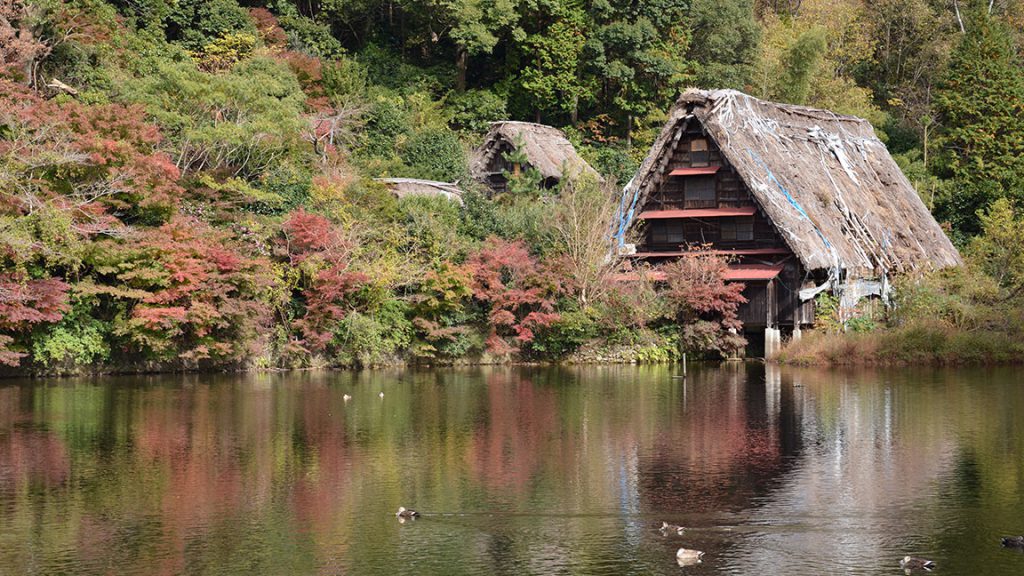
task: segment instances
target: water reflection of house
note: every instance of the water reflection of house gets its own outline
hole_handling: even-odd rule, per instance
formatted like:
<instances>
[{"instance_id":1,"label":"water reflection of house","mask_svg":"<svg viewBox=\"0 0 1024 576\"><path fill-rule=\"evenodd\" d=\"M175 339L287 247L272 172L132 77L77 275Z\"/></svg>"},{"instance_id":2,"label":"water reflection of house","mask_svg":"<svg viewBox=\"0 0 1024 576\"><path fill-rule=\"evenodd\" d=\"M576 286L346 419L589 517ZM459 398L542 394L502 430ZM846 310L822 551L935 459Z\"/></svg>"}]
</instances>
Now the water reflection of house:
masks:
<instances>
[{"instance_id":1,"label":"water reflection of house","mask_svg":"<svg viewBox=\"0 0 1024 576\"><path fill-rule=\"evenodd\" d=\"M621 243L629 226L642 222L643 233L634 251L623 244L623 251L655 265L697 250L710 250L733 258L726 280L744 282L747 302L739 312L748 331L764 330L766 346L775 348L782 329L792 333L813 322L813 297L824 290L840 296L847 310L862 296L886 294L889 276L914 270L956 266L961 258L866 120L817 109L766 102L732 90L689 90L679 99L641 168L623 192L618 233Z\"/></svg>"},{"instance_id":2,"label":"water reflection of house","mask_svg":"<svg viewBox=\"0 0 1024 576\"><path fill-rule=\"evenodd\" d=\"M588 163L579 156L575 148L562 131L550 126L525 122L504 121L493 123L483 142L472 154L470 169L474 178L484 184L494 193L501 193L507 189L508 175L517 175L522 171L532 168L538 171L542 179L541 184L546 188L553 188L564 178L588 174L599 180L599 175ZM517 155L521 156L521 162L515 161Z\"/></svg>"},{"instance_id":3,"label":"water reflection of house","mask_svg":"<svg viewBox=\"0 0 1024 576\"><path fill-rule=\"evenodd\" d=\"M799 449L798 430L788 395L780 397L774 381L762 366L735 364L724 369L692 372L683 386L683 398L672 421L678 424L664 430L641 462L639 473L642 505L645 510L669 515L683 513L689 514L747 507L755 497L764 493L787 469L789 459Z\"/></svg>"}]
</instances>

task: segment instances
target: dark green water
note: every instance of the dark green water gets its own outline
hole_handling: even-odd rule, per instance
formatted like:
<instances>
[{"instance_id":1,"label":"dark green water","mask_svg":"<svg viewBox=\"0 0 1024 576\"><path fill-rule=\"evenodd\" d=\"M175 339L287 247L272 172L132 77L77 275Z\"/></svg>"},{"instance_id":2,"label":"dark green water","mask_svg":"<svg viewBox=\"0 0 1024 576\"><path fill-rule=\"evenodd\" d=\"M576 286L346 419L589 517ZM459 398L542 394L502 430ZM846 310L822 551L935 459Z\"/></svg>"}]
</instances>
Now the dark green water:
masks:
<instances>
[{"instance_id":1,"label":"dark green water","mask_svg":"<svg viewBox=\"0 0 1024 576\"><path fill-rule=\"evenodd\" d=\"M0 574L274 574L596 574L901 574L897 560L909 552L936 560L941 574L1024 574L1024 554L1000 548L997 536L1024 532L1024 369L866 372L792 372L752 364L693 369L684 381L676 368L480 369L437 371L223 376L172 376L0 383ZM707 551L703 565L680 568L673 556L680 545ZM690 527L683 537L664 537L654 528L662 519ZM393 515L399 504L421 510L425 517L401 525Z\"/></svg>"}]
</instances>

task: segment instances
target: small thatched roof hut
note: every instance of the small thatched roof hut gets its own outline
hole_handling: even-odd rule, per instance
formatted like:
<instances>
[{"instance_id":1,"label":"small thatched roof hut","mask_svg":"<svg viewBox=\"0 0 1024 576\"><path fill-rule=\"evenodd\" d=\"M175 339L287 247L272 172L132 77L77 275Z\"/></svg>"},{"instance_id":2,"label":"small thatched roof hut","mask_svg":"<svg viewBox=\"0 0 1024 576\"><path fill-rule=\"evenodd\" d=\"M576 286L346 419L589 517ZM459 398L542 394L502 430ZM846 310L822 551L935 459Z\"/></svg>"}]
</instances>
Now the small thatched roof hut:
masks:
<instances>
[{"instance_id":1,"label":"small thatched roof hut","mask_svg":"<svg viewBox=\"0 0 1024 576\"><path fill-rule=\"evenodd\" d=\"M545 186L551 187L567 176L573 177L588 173L600 181L600 176L586 161L582 159L562 131L550 126L518 121L493 122L482 144L474 150L469 164L472 176L497 192L504 191L507 184L504 173L515 173L516 167L504 157L518 149L526 156L528 166L536 169L543 177Z\"/></svg>"},{"instance_id":2,"label":"small thatched roof hut","mask_svg":"<svg viewBox=\"0 0 1024 576\"><path fill-rule=\"evenodd\" d=\"M461 205L463 192L455 183L451 183L405 178L379 178L374 180L383 183L397 198L403 198L409 196L442 196Z\"/></svg>"},{"instance_id":3,"label":"small thatched roof hut","mask_svg":"<svg viewBox=\"0 0 1024 576\"><path fill-rule=\"evenodd\" d=\"M648 196L671 174L668 165L683 133L697 125L720 149L723 163L737 174L780 237L808 271L829 270L847 277L878 277L889 273L954 266L961 262L959 254L876 135L869 121L824 110L763 101L734 90L687 90L670 111L668 120L639 170L624 192L619 229L620 237Z\"/></svg>"}]
</instances>

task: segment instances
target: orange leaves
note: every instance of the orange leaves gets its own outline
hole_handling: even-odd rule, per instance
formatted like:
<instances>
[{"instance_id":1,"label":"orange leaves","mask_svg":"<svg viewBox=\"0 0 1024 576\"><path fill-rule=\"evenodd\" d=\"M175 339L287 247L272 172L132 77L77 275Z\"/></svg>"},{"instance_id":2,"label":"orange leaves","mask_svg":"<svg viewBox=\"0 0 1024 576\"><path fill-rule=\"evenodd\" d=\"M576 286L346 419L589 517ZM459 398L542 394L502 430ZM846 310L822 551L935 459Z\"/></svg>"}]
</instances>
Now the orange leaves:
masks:
<instances>
[{"instance_id":1,"label":"orange leaves","mask_svg":"<svg viewBox=\"0 0 1024 576\"><path fill-rule=\"evenodd\" d=\"M742 296L743 284L725 282L725 275L728 265L723 257L707 253L690 253L662 267L669 285L666 295L676 311L677 320L683 327L683 337L692 347L706 351L714 349L726 355L730 354L738 347L743 345L744 340L736 333L743 328L738 316L739 305L747 300Z\"/></svg>"},{"instance_id":2,"label":"orange leaves","mask_svg":"<svg viewBox=\"0 0 1024 576\"><path fill-rule=\"evenodd\" d=\"M263 338L262 332L269 321L270 305L259 296L272 280L268 276L269 262L241 254L227 234L193 218L177 217L163 226L143 232L137 244L126 248L125 259L134 264L122 266L124 270L115 279L131 286L141 298L131 309L131 316L124 323L120 332L143 351L160 358L180 357L193 361L208 359L224 360L240 360L248 356Z\"/></svg>"},{"instance_id":3,"label":"orange leaves","mask_svg":"<svg viewBox=\"0 0 1024 576\"><path fill-rule=\"evenodd\" d=\"M79 234L87 236L117 228L125 221L151 210L168 214L184 192L177 183L180 173L169 157L156 149L162 138L157 127L145 121L143 109L135 106L83 104L77 101L45 100L35 93L8 81L0 80L0 125L4 125L9 135L0 141L0 154L5 155L9 169L25 185L5 201L9 209L23 211L39 198L70 213L76 223Z\"/></svg>"},{"instance_id":4,"label":"orange leaves","mask_svg":"<svg viewBox=\"0 0 1024 576\"><path fill-rule=\"evenodd\" d=\"M742 327L737 314L740 305L746 301L742 294L745 285L738 283L725 283L724 276L728 266L724 258L712 254L693 253L684 256L662 267L665 273L668 286L666 294L671 302L675 305L684 324L694 322L701 319L714 319L720 323L723 328L738 330Z\"/></svg>"},{"instance_id":5,"label":"orange leaves","mask_svg":"<svg viewBox=\"0 0 1024 576\"><path fill-rule=\"evenodd\" d=\"M301 335L301 340L295 343L299 349L309 352L321 352L329 346L334 336L333 330L352 308L351 296L360 290L370 279L366 274L349 270L350 242L342 236L339 226L322 216L300 209L290 214L282 226L286 251L291 264L304 264L303 272L306 282L301 295L304 299L305 309L303 315L292 323Z\"/></svg>"},{"instance_id":6,"label":"orange leaves","mask_svg":"<svg viewBox=\"0 0 1024 576\"><path fill-rule=\"evenodd\" d=\"M519 344L527 344L533 341L536 328L550 325L560 317L554 310L554 297L557 292L557 282L553 282L549 272L531 255L522 241L510 242L491 236L482 247L468 258L466 266L472 275L473 296L490 307L488 318L490 325L490 333L487 339L487 349L498 356L518 352L518 347L509 342L510 338Z\"/></svg>"}]
</instances>

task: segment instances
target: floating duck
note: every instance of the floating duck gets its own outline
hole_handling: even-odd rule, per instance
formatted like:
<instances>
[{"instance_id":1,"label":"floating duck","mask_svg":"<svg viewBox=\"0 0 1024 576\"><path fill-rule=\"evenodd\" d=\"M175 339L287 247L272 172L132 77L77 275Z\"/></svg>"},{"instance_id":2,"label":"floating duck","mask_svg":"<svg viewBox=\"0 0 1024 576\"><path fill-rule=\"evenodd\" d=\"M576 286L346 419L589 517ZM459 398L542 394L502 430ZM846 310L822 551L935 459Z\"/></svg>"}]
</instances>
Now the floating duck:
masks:
<instances>
[{"instance_id":1,"label":"floating duck","mask_svg":"<svg viewBox=\"0 0 1024 576\"><path fill-rule=\"evenodd\" d=\"M681 536L684 532L684 527L679 525L670 524L666 522L662 522L662 526L658 529L664 534L674 533Z\"/></svg>"},{"instance_id":2,"label":"floating duck","mask_svg":"<svg viewBox=\"0 0 1024 576\"><path fill-rule=\"evenodd\" d=\"M910 573L911 571L918 570L931 571L937 566L933 561L921 558L918 558L910 556L906 556L900 560L900 566L905 572Z\"/></svg>"},{"instance_id":3,"label":"floating duck","mask_svg":"<svg viewBox=\"0 0 1024 576\"><path fill-rule=\"evenodd\" d=\"M1002 537L1001 542L1004 547L1024 549L1024 536L1013 536L1009 537Z\"/></svg>"},{"instance_id":4,"label":"floating duck","mask_svg":"<svg viewBox=\"0 0 1024 576\"><path fill-rule=\"evenodd\" d=\"M395 515L399 518L404 519L412 519L417 518L421 515L416 511L407 509L403 507L399 507Z\"/></svg>"},{"instance_id":5,"label":"floating duck","mask_svg":"<svg viewBox=\"0 0 1024 576\"><path fill-rule=\"evenodd\" d=\"M688 566L701 563L702 558L705 553L701 551L683 548L679 548L676 555L677 563L681 566Z\"/></svg>"},{"instance_id":6,"label":"floating duck","mask_svg":"<svg viewBox=\"0 0 1024 576\"><path fill-rule=\"evenodd\" d=\"M379 398L383 399L384 397L384 393L382 392L380 392L378 396L379 396Z\"/></svg>"},{"instance_id":7,"label":"floating duck","mask_svg":"<svg viewBox=\"0 0 1024 576\"><path fill-rule=\"evenodd\" d=\"M343 401L347 401L346 402L352 399L352 396L348 394L344 394L343 397Z\"/></svg>"}]
</instances>

